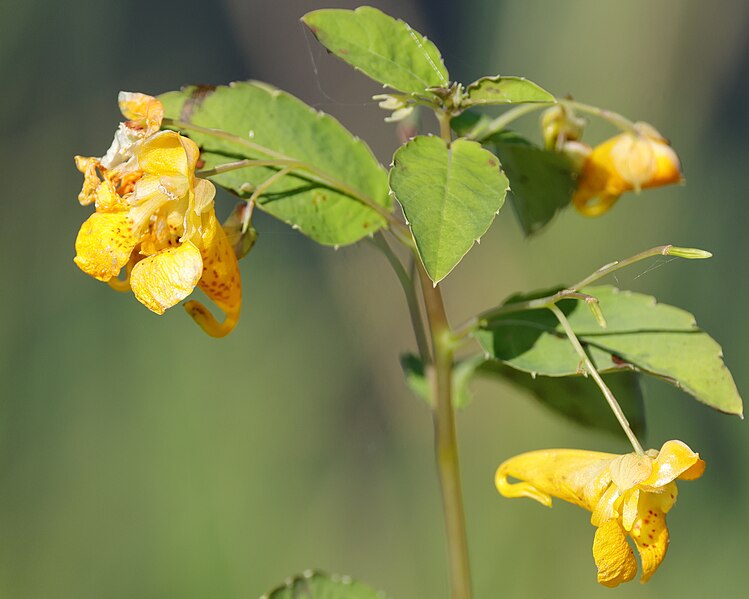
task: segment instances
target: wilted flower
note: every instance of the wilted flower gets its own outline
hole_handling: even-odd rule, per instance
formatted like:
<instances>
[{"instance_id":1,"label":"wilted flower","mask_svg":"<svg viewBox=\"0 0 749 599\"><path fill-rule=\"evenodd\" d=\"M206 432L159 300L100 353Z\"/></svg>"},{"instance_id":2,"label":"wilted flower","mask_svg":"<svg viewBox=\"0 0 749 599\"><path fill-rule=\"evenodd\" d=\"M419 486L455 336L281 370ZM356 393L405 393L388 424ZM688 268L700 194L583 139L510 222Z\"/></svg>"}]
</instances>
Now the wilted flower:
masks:
<instances>
[{"instance_id":1,"label":"wilted flower","mask_svg":"<svg viewBox=\"0 0 749 599\"><path fill-rule=\"evenodd\" d=\"M633 131L620 134L595 147L587 158L578 177L577 188L572 200L576 208L586 216L597 216L609 210L622 193L633 190L637 192L644 188L655 187L681 182L682 178L678 157L665 139L651 126L645 123L636 123Z\"/></svg>"},{"instance_id":2,"label":"wilted flower","mask_svg":"<svg viewBox=\"0 0 749 599\"><path fill-rule=\"evenodd\" d=\"M215 215L213 199L216 191L212 183L194 176L200 150L193 141L172 131L158 132L163 112L159 100L140 94L126 94L124 108L122 93L119 99L125 116L131 120L121 125L110 149L102 159L76 157L77 166L84 174L84 186L79 198L84 205L95 201L96 211L83 223L76 240L76 263L84 272L121 290L131 289L137 299L152 311L160 314L189 295L197 285L227 314L224 323L219 324L203 306L196 302L189 302L185 307L194 319L212 336L222 336L228 333L238 321L241 299L241 286L236 255ZM124 281L117 278L123 266L127 271Z\"/></svg>"},{"instance_id":3,"label":"wilted flower","mask_svg":"<svg viewBox=\"0 0 749 599\"><path fill-rule=\"evenodd\" d=\"M626 537L633 539L641 557L643 573L640 582L647 582L665 557L669 541L665 515L675 503L677 495L676 479L693 480L703 475L705 464L684 442L671 440L665 443L660 451L650 450L645 455L631 454L620 455L581 450L561 449L534 451L511 458L498 467L495 480L498 491L506 497L528 497L550 507L553 496L592 511L591 523L597 527L593 545L593 556L598 569L598 581L605 586L613 587L633 579L637 571L637 563ZM508 483L508 476L520 479L518 483Z\"/></svg>"}]
</instances>

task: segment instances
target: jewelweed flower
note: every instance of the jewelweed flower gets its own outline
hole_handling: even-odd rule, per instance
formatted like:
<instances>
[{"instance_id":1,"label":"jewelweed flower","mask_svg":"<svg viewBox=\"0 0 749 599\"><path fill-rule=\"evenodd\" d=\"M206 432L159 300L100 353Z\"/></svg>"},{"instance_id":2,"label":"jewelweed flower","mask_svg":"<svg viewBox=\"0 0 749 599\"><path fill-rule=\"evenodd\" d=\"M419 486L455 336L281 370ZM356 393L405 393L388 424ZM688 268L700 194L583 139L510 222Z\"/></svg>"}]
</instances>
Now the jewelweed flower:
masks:
<instances>
[{"instance_id":1,"label":"jewelweed flower","mask_svg":"<svg viewBox=\"0 0 749 599\"><path fill-rule=\"evenodd\" d=\"M637 572L637 563L626 536L632 539L640 554L643 572L641 582L646 582L658 568L665 556L669 541L669 535L665 517L676 501L677 493L676 479L691 480L699 478L705 470L705 462L683 442L673 440L665 442L660 451L648 450L645 455L631 454L620 455L581 450L557 449L534 451L513 457L501 464L496 473L495 483L498 490L505 497L529 497L551 508L553 496L592 511L591 523L597 527L593 545L593 555L598 571L598 582L609 587L632 580ZM508 482L508 477L519 479L517 483Z\"/></svg>"},{"instance_id":2,"label":"jewelweed flower","mask_svg":"<svg viewBox=\"0 0 749 599\"><path fill-rule=\"evenodd\" d=\"M683 178L678 157L665 139L651 126L645 123L636 123L633 131L620 134L593 148L586 160L578 177L577 188L572 201L578 211L587 216L597 216L608 211L622 194L628 191L639 191L644 188L656 187L681 182Z\"/></svg>"},{"instance_id":3,"label":"jewelweed flower","mask_svg":"<svg viewBox=\"0 0 749 599\"><path fill-rule=\"evenodd\" d=\"M107 154L102 159L76 157L76 164L84 174L84 185L79 198L82 204L95 203L96 210L83 224L77 236L75 262L84 272L121 290L131 289L138 300L158 315L186 298L198 285L226 315L224 323L218 323L205 307L193 300L184 305L188 312L205 331L214 336L223 336L233 329L239 318L241 299L241 285L236 254L215 215L214 204L215 188L211 182L194 177L200 150L193 141L173 131L158 131L163 113L160 101L141 94L120 94L121 110L129 121L121 125ZM127 271L124 280L118 278L123 267Z\"/></svg>"}]
</instances>

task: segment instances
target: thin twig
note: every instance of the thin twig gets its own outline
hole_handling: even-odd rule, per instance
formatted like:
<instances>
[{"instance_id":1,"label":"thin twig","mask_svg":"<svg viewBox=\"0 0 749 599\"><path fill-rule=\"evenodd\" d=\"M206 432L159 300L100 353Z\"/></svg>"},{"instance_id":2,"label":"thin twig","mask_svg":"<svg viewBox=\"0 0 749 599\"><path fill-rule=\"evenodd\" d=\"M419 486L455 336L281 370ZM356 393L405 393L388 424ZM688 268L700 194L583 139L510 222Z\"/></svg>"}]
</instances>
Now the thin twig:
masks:
<instances>
[{"instance_id":1,"label":"thin twig","mask_svg":"<svg viewBox=\"0 0 749 599\"><path fill-rule=\"evenodd\" d=\"M581 359L583 365L587 371L592 377L602 392L619 423L636 452L640 455L644 455L643 449L631 428L626 416L614 395L604 381L580 342L565 315L554 303L547 307L556 317L564 330L570 342Z\"/></svg>"}]
</instances>

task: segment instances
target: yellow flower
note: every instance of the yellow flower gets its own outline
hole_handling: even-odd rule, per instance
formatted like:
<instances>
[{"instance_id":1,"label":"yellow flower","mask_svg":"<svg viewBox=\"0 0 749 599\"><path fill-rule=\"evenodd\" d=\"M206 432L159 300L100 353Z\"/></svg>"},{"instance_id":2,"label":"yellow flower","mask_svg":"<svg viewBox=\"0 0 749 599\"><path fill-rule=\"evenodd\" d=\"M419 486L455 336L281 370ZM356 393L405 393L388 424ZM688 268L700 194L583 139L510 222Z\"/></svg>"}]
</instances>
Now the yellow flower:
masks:
<instances>
[{"instance_id":1,"label":"yellow flower","mask_svg":"<svg viewBox=\"0 0 749 599\"><path fill-rule=\"evenodd\" d=\"M86 273L119 289L131 288L136 298L153 312L160 314L187 297L197 285L226 313L226 319L220 325L199 302L189 302L185 307L207 333L220 337L231 331L238 319L241 301L241 286L236 255L216 217L213 202L216 188L208 181L193 176L200 151L194 142L172 131L152 132L153 127L160 122L160 113L147 101L140 101L123 109L123 113L145 132L143 137L133 137L122 143L115 141L111 171L104 164L106 157L101 160L76 158L85 177L83 194L86 203L95 202L96 210L82 226L77 237L75 262ZM118 277L122 267L126 267L126 280L120 281ZM104 175L101 181L96 174L97 168Z\"/></svg>"},{"instance_id":2,"label":"yellow flower","mask_svg":"<svg viewBox=\"0 0 749 599\"><path fill-rule=\"evenodd\" d=\"M592 511L591 523L597 527L593 545L593 556L598 569L598 582L609 587L632 580L638 570L633 552L626 539L627 535L633 540L640 554L643 572L640 582L647 582L665 557L669 541L665 516L676 501L677 493L676 479L692 480L701 477L706 463L683 442L671 440L665 443L660 451L650 450L644 455L630 454L620 455L581 450L559 449L535 451L515 456L498 467L495 480L498 491L505 497L528 497L550 507L553 496ZM516 478L523 482L509 483L508 477Z\"/></svg>"},{"instance_id":3,"label":"yellow flower","mask_svg":"<svg viewBox=\"0 0 749 599\"><path fill-rule=\"evenodd\" d=\"M637 192L644 188L657 187L682 181L679 158L665 139L651 126L645 123L636 123L634 131L620 134L593 148L584 164L577 181L577 189L573 197L573 204L585 216L597 216L609 210L622 193L633 190Z\"/></svg>"},{"instance_id":4,"label":"yellow flower","mask_svg":"<svg viewBox=\"0 0 749 599\"><path fill-rule=\"evenodd\" d=\"M87 205L96 200L102 180L97 173L101 172L104 181L108 181L114 187L114 191L122 195L130 191L130 184L140 176L134 158L135 149L147 138L159 131L164 113L162 103L154 97L140 93L120 92L118 98L120 110L129 121L120 123L110 147L102 158L75 156L77 169L84 174L84 184L78 200L83 205Z\"/></svg>"}]
</instances>

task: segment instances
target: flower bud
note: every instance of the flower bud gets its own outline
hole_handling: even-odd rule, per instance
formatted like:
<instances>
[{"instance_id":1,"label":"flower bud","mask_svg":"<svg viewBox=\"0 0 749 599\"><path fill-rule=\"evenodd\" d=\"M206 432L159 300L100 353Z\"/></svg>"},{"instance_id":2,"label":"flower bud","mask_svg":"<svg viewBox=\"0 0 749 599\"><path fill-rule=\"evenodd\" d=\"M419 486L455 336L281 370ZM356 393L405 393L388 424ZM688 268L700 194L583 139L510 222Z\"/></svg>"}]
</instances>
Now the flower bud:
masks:
<instances>
[{"instance_id":1,"label":"flower bud","mask_svg":"<svg viewBox=\"0 0 749 599\"><path fill-rule=\"evenodd\" d=\"M398 122L403 120L409 116L414 110L414 105L409 103L407 96L386 94L373 95L373 100L379 100L378 106L384 110L393 111L390 116L385 118L385 122Z\"/></svg>"},{"instance_id":2,"label":"flower bud","mask_svg":"<svg viewBox=\"0 0 749 599\"><path fill-rule=\"evenodd\" d=\"M679 257L687 259L706 259L711 258L713 254L711 252L695 248L688 248L668 246L664 252L664 255Z\"/></svg>"},{"instance_id":3,"label":"flower bud","mask_svg":"<svg viewBox=\"0 0 749 599\"><path fill-rule=\"evenodd\" d=\"M540 121L545 146L547 150L560 149L565 142L570 141L577 141L581 138L585 124L585 120L575 115L570 109L563 105L558 104L549 108L543 112Z\"/></svg>"}]
</instances>

